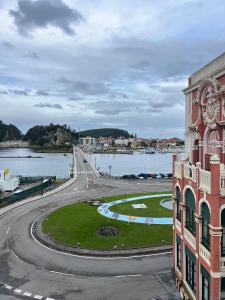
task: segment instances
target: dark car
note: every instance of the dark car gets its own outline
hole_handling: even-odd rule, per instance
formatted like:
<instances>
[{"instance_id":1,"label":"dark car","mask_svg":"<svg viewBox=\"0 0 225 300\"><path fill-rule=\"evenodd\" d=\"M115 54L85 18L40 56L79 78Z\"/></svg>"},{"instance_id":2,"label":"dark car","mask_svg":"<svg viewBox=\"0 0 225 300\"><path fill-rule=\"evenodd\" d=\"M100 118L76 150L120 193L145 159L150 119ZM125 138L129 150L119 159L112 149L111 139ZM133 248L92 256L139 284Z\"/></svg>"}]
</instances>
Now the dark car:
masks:
<instances>
[{"instance_id":1,"label":"dark car","mask_svg":"<svg viewBox=\"0 0 225 300\"><path fill-rule=\"evenodd\" d=\"M85 159L82 161L85 163L87 163L87 160Z\"/></svg>"}]
</instances>

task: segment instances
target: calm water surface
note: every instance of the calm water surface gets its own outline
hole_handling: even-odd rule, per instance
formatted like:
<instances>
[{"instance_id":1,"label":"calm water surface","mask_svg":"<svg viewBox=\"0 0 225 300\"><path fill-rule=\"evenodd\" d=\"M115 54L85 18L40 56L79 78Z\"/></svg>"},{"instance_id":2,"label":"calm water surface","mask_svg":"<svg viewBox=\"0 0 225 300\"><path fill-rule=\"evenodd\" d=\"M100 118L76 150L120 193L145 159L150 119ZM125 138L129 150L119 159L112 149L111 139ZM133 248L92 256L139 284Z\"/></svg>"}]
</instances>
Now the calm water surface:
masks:
<instances>
[{"instance_id":1,"label":"calm water surface","mask_svg":"<svg viewBox=\"0 0 225 300\"><path fill-rule=\"evenodd\" d=\"M12 175L35 176L44 175L49 176L54 175L61 178L69 177L69 171L72 160L72 154L66 154L66 156L62 153L36 153L29 149L23 149L0 149L0 156L41 156L44 158L0 158L0 169L6 168L10 168ZM133 155L125 154L95 154L87 155L94 165L100 168L101 172L109 172L109 166L111 166L111 174L117 176L127 174L138 174L142 172L149 173L168 173L172 172L172 154L141 154L136 151Z\"/></svg>"}]
</instances>

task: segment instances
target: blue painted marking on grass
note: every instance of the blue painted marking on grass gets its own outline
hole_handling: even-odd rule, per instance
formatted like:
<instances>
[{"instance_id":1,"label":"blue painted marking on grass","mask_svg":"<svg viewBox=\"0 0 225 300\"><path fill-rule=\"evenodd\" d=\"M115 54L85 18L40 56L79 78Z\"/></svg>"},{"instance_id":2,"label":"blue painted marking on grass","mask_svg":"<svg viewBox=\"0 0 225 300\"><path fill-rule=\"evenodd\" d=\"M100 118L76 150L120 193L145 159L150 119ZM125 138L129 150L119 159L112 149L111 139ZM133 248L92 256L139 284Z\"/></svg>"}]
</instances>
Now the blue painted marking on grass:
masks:
<instances>
[{"instance_id":1,"label":"blue painted marking on grass","mask_svg":"<svg viewBox=\"0 0 225 300\"><path fill-rule=\"evenodd\" d=\"M172 194L157 194L155 195L151 195L141 196L123 199L117 200L107 203L105 203L99 207L97 209L100 214L108 218L129 222L146 224L163 225L170 225L174 222L173 221L172 217L145 217L131 216L122 214L115 212L111 212L109 208L117 204L118 204L139 200L144 199L148 199L167 196L172 196Z\"/></svg>"}]
</instances>

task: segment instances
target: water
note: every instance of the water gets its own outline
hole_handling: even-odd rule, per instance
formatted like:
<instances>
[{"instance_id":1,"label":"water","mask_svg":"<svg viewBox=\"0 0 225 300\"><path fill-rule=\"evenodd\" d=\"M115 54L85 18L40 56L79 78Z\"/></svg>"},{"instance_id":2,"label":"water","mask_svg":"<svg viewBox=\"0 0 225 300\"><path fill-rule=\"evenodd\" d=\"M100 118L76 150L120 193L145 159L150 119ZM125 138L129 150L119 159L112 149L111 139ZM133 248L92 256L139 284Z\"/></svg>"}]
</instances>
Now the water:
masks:
<instances>
[{"instance_id":1,"label":"water","mask_svg":"<svg viewBox=\"0 0 225 300\"><path fill-rule=\"evenodd\" d=\"M12 148L10 149L0 149L0 156L41 156L44 158L0 158L0 169L9 168L12 175L35 176L56 176L59 178L65 178L69 177L70 164L72 163L72 154L67 154L67 156L64 156L63 153L36 153L30 149L20 148L16 149Z\"/></svg>"},{"instance_id":2,"label":"water","mask_svg":"<svg viewBox=\"0 0 225 300\"><path fill-rule=\"evenodd\" d=\"M110 165L111 167L111 175L116 176L127 174L135 174L137 175L141 173L172 173L172 154L169 153L165 154L158 154L160 153L152 154L142 154L138 152L133 153L135 154L93 154L89 155L93 164L100 168L100 171L110 173Z\"/></svg>"},{"instance_id":3,"label":"water","mask_svg":"<svg viewBox=\"0 0 225 300\"><path fill-rule=\"evenodd\" d=\"M23 149L21 148L17 149L11 148L13 149L0 149L0 156L41 156L44 158L0 158L0 169L10 168L11 174L15 175L32 176L56 176L60 178L65 178L69 176L69 172L72 161L72 154L63 155L63 153L36 153L30 149ZM94 165L100 168L102 172L109 172L109 166L111 166L111 175L116 176L127 174L138 174L143 172L146 173L172 173L172 154L141 154L136 151L133 155L129 154L94 154L88 155Z\"/></svg>"}]
</instances>

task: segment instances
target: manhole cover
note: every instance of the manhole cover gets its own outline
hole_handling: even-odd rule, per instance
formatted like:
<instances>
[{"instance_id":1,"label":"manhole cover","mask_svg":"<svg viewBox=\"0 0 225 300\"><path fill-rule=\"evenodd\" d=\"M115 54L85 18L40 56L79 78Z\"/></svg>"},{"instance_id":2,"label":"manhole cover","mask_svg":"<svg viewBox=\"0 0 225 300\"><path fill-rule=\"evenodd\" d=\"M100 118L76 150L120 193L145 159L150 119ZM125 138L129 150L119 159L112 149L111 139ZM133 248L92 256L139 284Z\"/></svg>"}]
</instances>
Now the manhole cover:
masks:
<instances>
[{"instance_id":1,"label":"manhole cover","mask_svg":"<svg viewBox=\"0 0 225 300\"><path fill-rule=\"evenodd\" d=\"M97 234L102 236L109 237L114 236L119 234L119 231L117 227L108 225L107 226L101 227L97 229Z\"/></svg>"}]
</instances>

